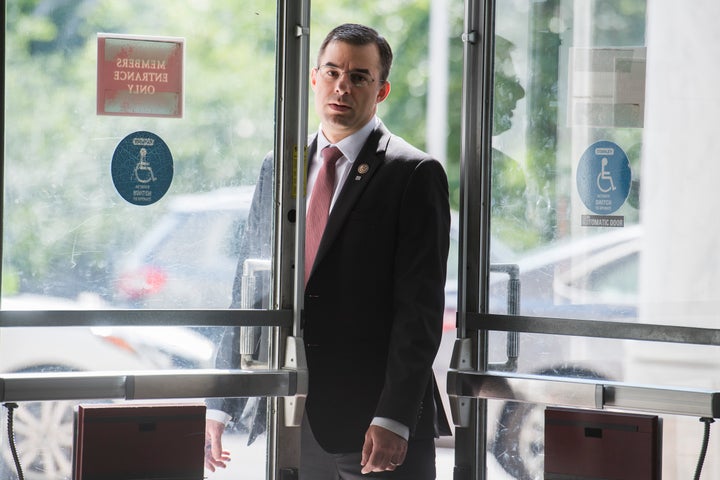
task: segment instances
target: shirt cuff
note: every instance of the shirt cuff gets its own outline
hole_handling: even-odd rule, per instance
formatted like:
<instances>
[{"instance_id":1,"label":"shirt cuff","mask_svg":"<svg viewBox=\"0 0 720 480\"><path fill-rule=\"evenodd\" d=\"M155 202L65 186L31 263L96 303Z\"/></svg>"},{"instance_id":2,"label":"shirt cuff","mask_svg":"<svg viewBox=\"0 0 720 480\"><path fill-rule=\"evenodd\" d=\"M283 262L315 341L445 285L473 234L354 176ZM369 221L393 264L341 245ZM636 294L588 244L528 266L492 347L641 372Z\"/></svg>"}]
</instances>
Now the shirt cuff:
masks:
<instances>
[{"instance_id":1,"label":"shirt cuff","mask_svg":"<svg viewBox=\"0 0 720 480\"><path fill-rule=\"evenodd\" d=\"M232 416L220 410L210 409L206 409L206 419L210 420L214 420L224 424L226 427L232 418Z\"/></svg>"},{"instance_id":2,"label":"shirt cuff","mask_svg":"<svg viewBox=\"0 0 720 480\"><path fill-rule=\"evenodd\" d=\"M374 417L370 425L375 425L386 429L402 437L407 441L409 438L409 427L399 422L389 418L383 417Z\"/></svg>"}]
</instances>

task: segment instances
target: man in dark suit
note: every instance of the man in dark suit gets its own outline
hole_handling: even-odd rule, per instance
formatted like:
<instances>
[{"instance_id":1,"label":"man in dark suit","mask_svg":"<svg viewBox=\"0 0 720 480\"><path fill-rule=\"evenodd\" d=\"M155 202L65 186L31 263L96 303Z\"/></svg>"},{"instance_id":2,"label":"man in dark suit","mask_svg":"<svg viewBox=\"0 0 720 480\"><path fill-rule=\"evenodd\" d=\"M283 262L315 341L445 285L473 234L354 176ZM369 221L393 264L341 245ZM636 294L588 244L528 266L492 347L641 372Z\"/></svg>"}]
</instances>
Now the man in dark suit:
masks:
<instances>
[{"instance_id":1,"label":"man in dark suit","mask_svg":"<svg viewBox=\"0 0 720 480\"><path fill-rule=\"evenodd\" d=\"M447 178L440 163L391 133L376 116L377 107L390 93L389 75L393 54L385 39L369 27L348 23L332 30L321 44L316 67L312 70L311 81L321 125L309 143L308 206L310 210L324 180L322 153L326 146L338 147L329 215L315 254L306 257L303 333L309 372L309 386L302 429L300 478L304 480L353 480L369 477L415 480L435 479L435 437L450 432L431 367L441 340L450 221ZM208 435L213 451L207 463L211 470L225 462L219 440L224 424L208 420ZM309 246L314 222L309 210L306 241Z\"/></svg>"}]
</instances>

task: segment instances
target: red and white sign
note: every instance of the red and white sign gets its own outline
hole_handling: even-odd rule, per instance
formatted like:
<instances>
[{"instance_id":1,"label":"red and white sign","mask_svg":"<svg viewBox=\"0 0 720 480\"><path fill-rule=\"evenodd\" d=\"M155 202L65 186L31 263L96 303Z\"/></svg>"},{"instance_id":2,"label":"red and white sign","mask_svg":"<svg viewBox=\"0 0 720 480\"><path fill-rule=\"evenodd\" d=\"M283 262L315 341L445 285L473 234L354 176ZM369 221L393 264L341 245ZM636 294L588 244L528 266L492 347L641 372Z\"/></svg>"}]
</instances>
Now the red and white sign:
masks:
<instances>
[{"instance_id":1,"label":"red and white sign","mask_svg":"<svg viewBox=\"0 0 720 480\"><path fill-rule=\"evenodd\" d=\"M183 77L184 39L172 37L158 37L111 34L98 34L97 97L97 115L108 115L168 117L180 118L183 114Z\"/></svg>"}]
</instances>

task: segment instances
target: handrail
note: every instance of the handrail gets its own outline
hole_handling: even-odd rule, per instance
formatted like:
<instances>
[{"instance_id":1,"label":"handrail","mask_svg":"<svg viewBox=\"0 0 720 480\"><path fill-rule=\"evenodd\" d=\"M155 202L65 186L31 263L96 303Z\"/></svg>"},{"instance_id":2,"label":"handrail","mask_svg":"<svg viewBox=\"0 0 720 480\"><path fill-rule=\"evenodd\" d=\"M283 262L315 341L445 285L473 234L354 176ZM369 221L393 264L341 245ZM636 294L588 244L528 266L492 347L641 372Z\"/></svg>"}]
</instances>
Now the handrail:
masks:
<instances>
[{"instance_id":1,"label":"handrail","mask_svg":"<svg viewBox=\"0 0 720 480\"><path fill-rule=\"evenodd\" d=\"M485 314L467 312L466 317L467 329L514 332L535 333L554 335L559 335L646 341L720 346L720 329L655 324L557 318L521 316L517 315Z\"/></svg>"},{"instance_id":2,"label":"handrail","mask_svg":"<svg viewBox=\"0 0 720 480\"><path fill-rule=\"evenodd\" d=\"M582 408L631 410L689 416L720 418L720 391L685 388L672 388L563 377L551 377L536 375L483 372L464 370L450 369L447 378L447 390L450 397L462 397L504 400Z\"/></svg>"},{"instance_id":3,"label":"handrail","mask_svg":"<svg viewBox=\"0 0 720 480\"><path fill-rule=\"evenodd\" d=\"M81 326L257 326L291 328L293 320L292 310L243 310L235 309L199 310L149 310L111 309L109 310L56 310L44 311L40 310L26 311L0 310L0 327L58 327Z\"/></svg>"},{"instance_id":4,"label":"handrail","mask_svg":"<svg viewBox=\"0 0 720 480\"><path fill-rule=\"evenodd\" d=\"M456 339L446 385L454 421L457 426L466 426L468 419L466 403L460 398L498 399L502 400L598 409L610 408L703 417L720 418L720 392L711 390L643 385L587 379L510 373L506 372L485 372L474 370L471 355L471 338ZM608 338L627 339L708 345L720 345L718 338L720 330L673 326L512 316L505 315L473 314L468 324L478 329Z\"/></svg>"},{"instance_id":5,"label":"handrail","mask_svg":"<svg viewBox=\"0 0 720 480\"><path fill-rule=\"evenodd\" d=\"M106 372L102 373L86 372L54 372L50 374L34 373L0 374L0 402L23 402L27 401L119 399L130 400L215 398L236 397L287 397L296 395L298 390L298 372L290 369L274 370L227 370L206 369L181 371Z\"/></svg>"}]
</instances>

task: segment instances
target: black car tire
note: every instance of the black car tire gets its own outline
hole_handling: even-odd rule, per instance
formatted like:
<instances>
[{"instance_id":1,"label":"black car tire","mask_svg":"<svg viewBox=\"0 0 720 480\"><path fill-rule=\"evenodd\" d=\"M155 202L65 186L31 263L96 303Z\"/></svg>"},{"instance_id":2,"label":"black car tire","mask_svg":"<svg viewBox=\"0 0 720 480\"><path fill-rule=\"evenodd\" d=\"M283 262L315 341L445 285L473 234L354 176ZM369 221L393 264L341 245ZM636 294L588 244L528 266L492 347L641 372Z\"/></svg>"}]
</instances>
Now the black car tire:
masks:
<instances>
[{"instance_id":1,"label":"black car tire","mask_svg":"<svg viewBox=\"0 0 720 480\"><path fill-rule=\"evenodd\" d=\"M493 440L490 446L490 451L502 467L514 480L542 480L544 476L544 405L516 402L505 402L502 407ZM579 367L569 366L561 366L556 368L545 369L535 373L544 376L556 376L587 379L606 379L603 375L591 370Z\"/></svg>"},{"instance_id":2,"label":"black car tire","mask_svg":"<svg viewBox=\"0 0 720 480\"><path fill-rule=\"evenodd\" d=\"M12 411L13 425L12 433L7 430L10 411L6 407L2 408L1 432L4 438L0 442L2 449L0 456L0 478L19 478L10 446L10 441L14 441L21 462L24 478L28 480L62 480L70 478L72 473L72 463L74 420L74 413L77 402L63 400L61 401L35 402L19 402L17 407ZM44 373L73 371L67 367L55 365L28 368L16 373L40 372Z\"/></svg>"}]
</instances>

